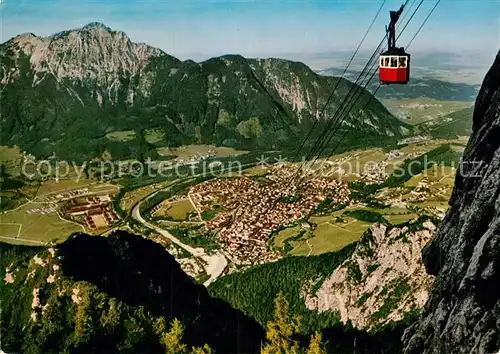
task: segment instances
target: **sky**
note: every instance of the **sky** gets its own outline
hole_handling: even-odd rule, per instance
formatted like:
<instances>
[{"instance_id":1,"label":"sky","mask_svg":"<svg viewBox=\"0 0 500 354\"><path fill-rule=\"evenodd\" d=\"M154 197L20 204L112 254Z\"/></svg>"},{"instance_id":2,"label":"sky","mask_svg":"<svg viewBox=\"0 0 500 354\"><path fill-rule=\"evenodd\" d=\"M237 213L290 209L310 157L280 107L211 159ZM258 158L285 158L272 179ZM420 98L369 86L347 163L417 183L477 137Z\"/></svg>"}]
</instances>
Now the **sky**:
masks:
<instances>
[{"instance_id":1,"label":"sky","mask_svg":"<svg viewBox=\"0 0 500 354\"><path fill-rule=\"evenodd\" d=\"M22 33L31 32L40 36L47 36L60 31L81 27L90 22L101 22L115 30L124 31L134 42L145 42L181 59L203 60L215 56L226 54L241 54L248 57L281 57L303 61L319 68L329 66L336 60L341 60L354 51L382 4L384 5L359 53L372 53L384 35L384 29L389 20L389 10L397 10L403 1L382 0L113 0L92 1L88 0L0 0L2 42ZM463 62L490 65L500 46L500 0L442 0L409 49L412 54L429 56L435 53L456 53ZM398 45L406 46L437 0L425 0L401 36ZM405 23L417 5L418 1L411 0L401 20Z\"/></svg>"}]
</instances>

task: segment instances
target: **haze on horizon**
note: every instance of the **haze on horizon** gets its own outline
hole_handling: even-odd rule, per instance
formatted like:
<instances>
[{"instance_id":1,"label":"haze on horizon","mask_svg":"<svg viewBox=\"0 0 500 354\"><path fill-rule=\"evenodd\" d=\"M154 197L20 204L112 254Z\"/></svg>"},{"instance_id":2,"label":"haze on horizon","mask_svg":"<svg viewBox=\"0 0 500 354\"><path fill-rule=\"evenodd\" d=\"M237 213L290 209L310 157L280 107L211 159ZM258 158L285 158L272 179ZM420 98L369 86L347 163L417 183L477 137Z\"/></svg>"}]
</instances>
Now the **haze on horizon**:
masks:
<instances>
[{"instance_id":1,"label":"haze on horizon","mask_svg":"<svg viewBox=\"0 0 500 354\"><path fill-rule=\"evenodd\" d=\"M47 36L63 30L78 28L90 22L101 22L115 30L123 31L134 41L147 43L181 59L205 60L211 57L226 54L239 54L249 57L279 57L303 61L314 68L325 68L341 62L355 49L383 1L379 0L156 0L105 1L45 0L4 0L1 4L2 20L1 32L2 42L22 33L31 32L40 36ZM463 62L465 66L486 67L490 65L500 44L500 0L469 1L465 0L443 0L409 50L415 56L430 57L434 54L447 53L442 57L450 59L450 53L458 55L456 60ZM361 49L361 58L374 50L382 37L389 18L389 10L397 10L403 1L388 0ZM399 45L406 45L434 5L435 0L425 0L400 40ZM416 0L406 13L408 17L416 4Z\"/></svg>"}]
</instances>

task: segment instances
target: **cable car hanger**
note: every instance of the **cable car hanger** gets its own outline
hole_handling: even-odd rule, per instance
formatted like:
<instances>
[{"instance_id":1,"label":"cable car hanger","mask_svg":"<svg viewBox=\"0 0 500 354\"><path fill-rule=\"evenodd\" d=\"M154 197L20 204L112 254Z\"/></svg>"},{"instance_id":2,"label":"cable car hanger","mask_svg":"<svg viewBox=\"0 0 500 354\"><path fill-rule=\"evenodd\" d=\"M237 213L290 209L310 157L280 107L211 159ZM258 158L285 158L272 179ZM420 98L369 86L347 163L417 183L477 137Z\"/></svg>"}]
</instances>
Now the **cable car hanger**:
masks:
<instances>
[{"instance_id":1,"label":"cable car hanger","mask_svg":"<svg viewBox=\"0 0 500 354\"><path fill-rule=\"evenodd\" d=\"M396 25L404 9L404 3L398 11L390 11L390 22L389 26L386 26L386 34L388 43L387 50L380 55L379 64L379 80L381 85L398 84L407 84L409 80L410 68L410 55L405 52L403 47L396 47Z\"/></svg>"}]
</instances>

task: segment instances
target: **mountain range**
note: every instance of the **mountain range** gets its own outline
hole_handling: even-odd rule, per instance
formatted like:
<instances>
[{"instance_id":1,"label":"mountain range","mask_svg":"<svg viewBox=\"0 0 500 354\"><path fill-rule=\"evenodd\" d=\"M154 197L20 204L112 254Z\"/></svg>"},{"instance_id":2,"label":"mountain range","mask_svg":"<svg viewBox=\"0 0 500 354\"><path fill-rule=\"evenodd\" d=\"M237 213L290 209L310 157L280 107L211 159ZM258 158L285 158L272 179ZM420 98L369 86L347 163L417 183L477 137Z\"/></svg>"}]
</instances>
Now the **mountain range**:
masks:
<instances>
[{"instance_id":1,"label":"mountain range","mask_svg":"<svg viewBox=\"0 0 500 354\"><path fill-rule=\"evenodd\" d=\"M190 60L182 61L146 44L133 42L122 32L113 30L100 23L91 23L81 28L58 33L48 37L39 37L31 33L17 36L0 45L0 77L2 129L0 136L2 145L17 145L41 158L55 154L61 159L82 159L100 156L106 151L115 159L154 155L157 146L175 146L191 143L208 143L239 148L267 149L272 148L294 148L304 137L316 120L320 122L311 139L322 132L327 122L352 86L348 80L318 75L302 63L278 59L247 59L238 55L226 55L197 63ZM360 98L344 122L342 128L352 127L352 137L363 136L366 143L379 142L381 137L406 135L412 128L393 116L368 91L360 90ZM133 139L118 141L109 138L109 134L132 131ZM145 139L146 132L152 129L161 133L162 139L153 143ZM320 114L330 94L340 79L339 84L324 114Z\"/></svg>"}]
</instances>

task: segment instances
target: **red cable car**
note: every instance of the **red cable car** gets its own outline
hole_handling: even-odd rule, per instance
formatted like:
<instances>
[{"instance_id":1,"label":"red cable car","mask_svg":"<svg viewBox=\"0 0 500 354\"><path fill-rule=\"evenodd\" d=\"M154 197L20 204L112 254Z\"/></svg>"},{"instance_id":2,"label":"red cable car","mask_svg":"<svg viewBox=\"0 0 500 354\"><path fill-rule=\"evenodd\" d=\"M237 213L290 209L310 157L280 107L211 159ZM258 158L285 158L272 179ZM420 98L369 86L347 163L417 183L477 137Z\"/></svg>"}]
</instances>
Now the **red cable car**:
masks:
<instances>
[{"instance_id":1,"label":"red cable car","mask_svg":"<svg viewBox=\"0 0 500 354\"><path fill-rule=\"evenodd\" d=\"M379 60L379 80L381 85L398 84L408 84L410 73L410 55L406 53L402 47L396 47L395 30L395 26L400 16L403 11L404 5L397 11L390 11L390 16L391 20L389 27L386 31L388 36L388 47L387 51L381 54Z\"/></svg>"}]
</instances>

